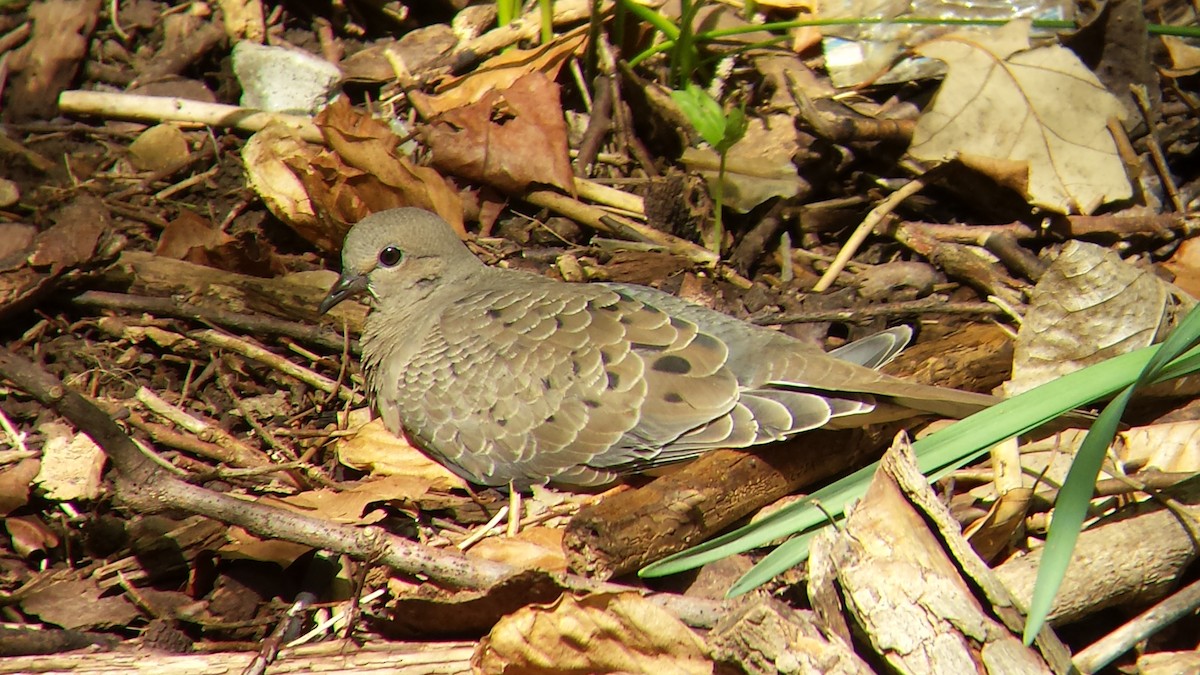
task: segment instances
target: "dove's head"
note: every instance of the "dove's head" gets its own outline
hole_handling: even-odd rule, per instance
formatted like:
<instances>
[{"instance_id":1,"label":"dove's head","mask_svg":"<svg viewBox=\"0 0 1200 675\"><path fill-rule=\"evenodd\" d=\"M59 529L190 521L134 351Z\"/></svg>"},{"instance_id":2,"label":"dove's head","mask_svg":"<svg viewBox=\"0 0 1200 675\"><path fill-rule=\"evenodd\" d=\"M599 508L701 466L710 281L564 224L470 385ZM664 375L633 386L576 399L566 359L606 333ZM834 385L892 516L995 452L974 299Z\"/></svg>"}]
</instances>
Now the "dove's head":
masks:
<instances>
[{"instance_id":1,"label":"dove's head","mask_svg":"<svg viewBox=\"0 0 1200 675\"><path fill-rule=\"evenodd\" d=\"M436 288L449 277L470 271L482 265L469 251L449 225L436 214L418 208L396 208L372 214L353 226L345 238L342 255L342 274L319 306L319 312L324 313L342 301L365 291L377 301L381 298L392 297L399 298L416 289L422 289L426 293Z\"/></svg>"}]
</instances>

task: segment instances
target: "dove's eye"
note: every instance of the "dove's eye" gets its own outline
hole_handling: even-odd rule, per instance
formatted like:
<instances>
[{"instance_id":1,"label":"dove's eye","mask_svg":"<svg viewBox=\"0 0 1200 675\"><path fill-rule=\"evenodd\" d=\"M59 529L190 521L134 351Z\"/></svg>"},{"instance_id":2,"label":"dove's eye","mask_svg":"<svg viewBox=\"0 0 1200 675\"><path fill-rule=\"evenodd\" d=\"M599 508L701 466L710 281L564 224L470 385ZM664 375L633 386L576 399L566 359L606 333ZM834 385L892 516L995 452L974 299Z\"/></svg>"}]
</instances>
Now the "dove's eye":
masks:
<instances>
[{"instance_id":1,"label":"dove's eye","mask_svg":"<svg viewBox=\"0 0 1200 675\"><path fill-rule=\"evenodd\" d=\"M398 264L403 259L403 252L398 248L394 246L388 246L381 250L378 259L380 264L384 267L392 267Z\"/></svg>"}]
</instances>

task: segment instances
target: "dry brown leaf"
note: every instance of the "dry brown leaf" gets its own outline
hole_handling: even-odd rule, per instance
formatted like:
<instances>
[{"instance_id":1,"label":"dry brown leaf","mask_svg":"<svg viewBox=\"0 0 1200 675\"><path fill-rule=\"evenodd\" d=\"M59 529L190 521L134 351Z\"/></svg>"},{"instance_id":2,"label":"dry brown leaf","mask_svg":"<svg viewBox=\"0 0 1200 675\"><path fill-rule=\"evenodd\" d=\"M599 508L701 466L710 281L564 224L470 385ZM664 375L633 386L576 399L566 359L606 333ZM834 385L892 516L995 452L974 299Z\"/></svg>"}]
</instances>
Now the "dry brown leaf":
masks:
<instances>
[{"instance_id":1,"label":"dry brown leaf","mask_svg":"<svg viewBox=\"0 0 1200 675\"><path fill-rule=\"evenodd\" d=\"M29 116L37 116L48 119L54 115L57 96L70 85L82 60L86 56L90 36L97 22L101 0L48 0L28 5L28 17L34 22L31 38L13 54L14 58L8 64L9 71L15 73L6 96L6 119L20 119Z\"/></svg>"},{"instance_id":2,"label":"dry brown leaf","mask_svg":"<svg viewBox=\"0 0 1200 675\"><path fill-rule=\"evenodd\" d=\"M552 80L556 79L559 70L569 57L580 52L586 40L586 25L559 37L538 49L526 50L513 49L502 53L486 61L470 74L441 86L441 93L431 96L414 91L409 94L414 104L429 119L442 113L475 103L493 91L507 89L523 76L535 72L540 72Z\"/></svg>"},{"instance_id":3,"label":"dry brown leaf","mask_svg":"<svg viewBox=\"0 0 1200 675\"><path fill-rule=\"evenodd\" d=\"M27 223L0 223L0 271L7 271L21 266L32 243L37 233L37 228Z\"/></svg>"},{"instance_id":4,"label":"dry brown leaf","mask_svg":"<svg viewBox=\"0 0 1200 675\"><path fill-rule=\"evenodd\" d=\"M230 527L227 533L227 541L218 551L224 559L247 559L274 563L285 569L291 565L295 560L311 551L311 547L302 544L276 539L262 539L240 527Z\"/></svg>"},{"instance_id":5,"label":"dry brown leaf","mask_svg":"<svg viewBox=\"0 0 1200 675\"><path fill-rule=\"evenodd\" d=\"M1183 77L1192 75L1200 71L1200 47L1197 47L1180 37L1163 35L1159 36L1171 59L1171 69L1161 69L1164 75L1171 77Z\"/></svg>"},{"instance_id":6,"label":"dry brown leaf","mask_svg":"<svg viewBox=\"0 0 1200 675\"><path fill-rule=\"evenodd\" d=\"M1025 194L1031 204L1057 212L1090 214L1102 204L1130 198L1133 190L1106 123L1111 118L1124 119L1124 107L1072 53L1061 45L1029 49L1029 22L1021 19L990 31L959 32L926 42L915 50L919 54L946 62L949 72L932 105L919 119L909 151L915 158L926 161L980 158L1025 163L1027 175Z\"/></svg>"},{"instance_id":7,"label":"dry brown leaf","mask_svg":"<svg viewBox=\"0 0 1200 675\"><path fill-rule=\"evenodd\" d=\"M322 489L305 491L282 499L283 503L308 512L312 515L334 522L364 524L377 522L386 516L382 510L367 511L367 507L374 503L394 501L414 503L428 492L432 481L428 479L402 475L394 475L361 482L347 490Z\"/></svg>"},{"instance_id":8,"label":"dry brown leaf","mask_svg":"<svg viewBox=\"0 0 1200 675\"><path fill-rule=\"evenodd\" d=\"M80 573L72 571L65 578L45 585L34 590L21 601L21 610L37 616L46 622L63 628L78 629L124 627L141 613L123 594L114 595L101 588L93 578L84 579L72 578Z\"/></svg>"},{"instance_id":9,"label":"dry brown leaf","mask_svg":"<svg viewBox=\"0 0 1200 675\"><path fill-rule=\"evenodd\" d=\"M141 171L156 171L182 162L190 153L189 143L184 133L174 124L160 124L151 127L140 134L129 146L130 162Z\"/></svg>"},{"instance_id":10,"label":"dry brown leaf","mask_svg":"<svg viewBox=\"0 0 1200 675\"><path fill-rule=\"evenodd\" d=\"M703 641L678 619L662 608L636 593L596 594L578 600L566 593L550 605L531 605L501 619L487 636L479 642L471 663L475 672L490 675L549 675L553 673L649 673L712 674L713 668Z\"/></svg>"},{"instance_id":11,"label":"dry brown leaf","mask_svg":"<svg viewBox=\"0 0 1200 675\"><path fill-rule=\"evenodd\" d=\"M26 458L15 464L0 469L0 516L6 516L14 510L27 504L33 479L40 469L40 460L36 458Z\"/></svg>"},{"instance_id":12,"label":"dry brown leaf","mask_svg":"<svg viewBox=\"0 0 1200 675\"><path fill-rule=\"evenodd\" d=\"M1200 472L1200 422L1186 421L1131 428L1118 434L1117 456L1125 463L1166 472Z\"/></svg>"},{"instance_id":13,"label":"dry brown leaf","mask_svg":"<svg viewBox=\"0 0 1200 675\"><path fill-rule=\"evenodd\" d=\"M107 208L94 196L83 194L63 208L54 215L55 224L37 235L28 262L35 267L48 266L55 272L91 261L101 237L108 227Z\"/></svg>"},{"instance_id":14,"label":"dry brown leaf","mask_svg":"<svg viewBox=\"0 0 1200 675\"><path fill-rule=\"evenodd\" d=\"M534 527L523 530L514 537L489 537L482 540L469 549L469 555L508 564L518 569L539 569L564 573L567 569L567 561L562 546L563 530L559 528Z\"/></svg>"},{"instance_id":15,"label":"dry brown leaf","mask_svg":"<svg viewBox=\"0 0 1200 675\"><path fill-rule=\"evenodd\" d=\"M535 183L552 185L574 194L573 174L568 153L567 132L559 98L559 87L541 72L534 72L520 78L507 89L489 92L476 103L446 112L430 125L427 142L432 152L434 165L449 173L490 185L509 193L520 193Z\"/></svg>"},{"instance_id":16,"label":"dry brown leaf","mask_svg":"<svg viewBox=\"0 0 1200 675\"><path fill-rule=\"evenodd\" d=\"M1174 283L1188 293L1194 297L1200 297L1200 239L1190 238L1181 243L1169 259L1161 265L1175 276Z\"/></svg>"},{"instance_id":17,"label":"dry brown leaf","mask_svg":"<svg viewBox=\"0 0 1200 675\"><path fill-rule=\"evenodd\" d=\"M241 156L248 184L276 218L293 229L303 238L324 251L335 251L345 233L330 232L323 224L317 213L303 182L289 167L293 164L311 162L321 150L317 146L304 142L282 125L269 125L249 138L243 146Z\"/></svg>"},{"instance_id":18,"label":"dry brown leaf","mask_svg":"<svg viewBox=\"0 0 1200 675\"><path fill-rule=\"evenodd\" d=\"M382 420L377 419L360 427L354 435L340 440L336 446L337 457L341 463L352 468L374 474L414 477L429 481L431 489L447 490L467 487L466 482L461 478L430 458L403 438L398 437L384 428Z\"/></svg>"},{"instance_id":19,"label":"dry brown leaf","mask_svg":"<svg viewBox=\"0 0 1200 675\"><path fill-rule=\"evenodd\" d=\"M207 262L189 256L194 249L198 249L201 253L206 249L214 248L232 239L210 221L184 208L175 219L169 222L160 235L155 251L155 255L202 264Z\"/></svg>"},{"instance_id":20,"label":"dry brown leaf","mask_svg":"<svg viewBox=\"0 0 1200 675\"><path fill-rule=\"evenodd\" d=\"M268 278L286 273L286 267L272 249L251 231L243 231L236 237L226 234L214 222L183 208L177 217L169 223L161 235L155 254L237 273Z\"/></svg>"},{"instance_id":21,"label":"dry brown leaf","mask_svg":"<svg viewBox=\"0 0 1200 675\"><path fill-rule=\"evenodd\" d=\"M1128 264L1108 248L1073 240L1064 245L1062 251L1043 275L1031 294L1030 305L1015 342L1012 378L1002 387L1007 396L1012 396L1085 366L1152 344L1166 334L1196 301L1151 272Z\"/></svg>"},{"instance_id":22,"label":"dry brown leaf","mask_svg":"<svg viewBox=\"0 0 1200 675\"><path fill-rule=\"evenodd\" d=\"M416 165L398 150L399 139L388 127L355 110L342 98L322 111L316 120L332 150L302 141L285 129L273 126L255 134L241 152L248 182L274 215L319 249L328 253L337 253L349 227L370 213L402 206L415 206L435 211L454 226L460 234L464 233L462 203L456 191L433 169Z\"/></svg>"},{"instance_id":23,"label":"dry brown leaf","mask_svg":"<svg viewBox=\"0 0 1200 675\"><path fill-rule=\"evenodd\" d=\"M10 539L12 551L20 556L28 558L35 553L44 558L48 549L53 549L59 545L60 540L53 530L49 527L36 516L14 516L5 519L4 525Z\"/></svg>"},{"instance_id":24,"label":"dry brown leaf","mask_svg":"<svg viewBox=\"0 0 1200 675\"><path fill-rule=\"evenodd\" d=\"M356 170L348 173L344 167L336 173L326 172L324 177L334 189L341 187L352 191L370 213L401 206L419 207L433 211L453 226L460 236L465 234L462 203L457 193L436 170L419 166L403 155L398 147L400 140L388 127L357 110L343 97L324 109L314 120L339 161Z\"/></svg>"},{"instance_id":25,"label":"dry brown leaf","mask_svg":"<svg viewBox=\"0 0 1200 675\"><path fill-rule=\"evenodd\" d=\"M1006 491L995 500L984 516L965 526L963 533L977 553L986 560L994 560L997 555L1008 548L1017 532L1024 526L1024 521L1034 495L1033 489L1023 487Z\"/></svg>"}]
</instances>

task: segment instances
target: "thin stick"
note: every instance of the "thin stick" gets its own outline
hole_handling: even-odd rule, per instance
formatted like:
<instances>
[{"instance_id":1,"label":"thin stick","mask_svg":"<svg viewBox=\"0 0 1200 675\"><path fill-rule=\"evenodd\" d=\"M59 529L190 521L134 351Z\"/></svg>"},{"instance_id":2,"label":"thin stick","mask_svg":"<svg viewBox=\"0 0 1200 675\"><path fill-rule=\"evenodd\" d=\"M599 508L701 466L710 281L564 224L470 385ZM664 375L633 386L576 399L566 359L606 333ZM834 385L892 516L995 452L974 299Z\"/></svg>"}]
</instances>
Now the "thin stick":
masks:
<instances>
[{"instance_id":1,"label":"thin stick","mask_svg":"<svg viewBox=\"0 0 1200 675\"><path fill-rule=\"evenodd\" d=\"M859 248L879 223L907 198L917 193L925 187L925 182L917 177L886 198L866 216L837 255L829 267L814 287L813 292L823 292L829 289L838 276L857 252Z\"/></svg>"}]
</instances>

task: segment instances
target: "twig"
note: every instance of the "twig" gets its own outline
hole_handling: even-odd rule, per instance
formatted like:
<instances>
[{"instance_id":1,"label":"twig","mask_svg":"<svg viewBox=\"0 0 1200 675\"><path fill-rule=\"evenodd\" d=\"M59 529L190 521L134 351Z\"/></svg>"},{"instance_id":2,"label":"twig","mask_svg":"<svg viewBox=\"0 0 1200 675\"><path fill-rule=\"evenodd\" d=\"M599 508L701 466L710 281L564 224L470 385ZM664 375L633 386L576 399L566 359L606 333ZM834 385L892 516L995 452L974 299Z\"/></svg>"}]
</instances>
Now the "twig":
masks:
<instances>
[{"instance_id":1,"label":"twig","mask_svg":"<svg viewBox=\"0 0 1200 675\"><path fill-rule=\"evenodd\" d=\"M1167 626L1195 612L1200 605L1200 581L1194 581L1099 640L1079 652L1073 657L1072 662L1081 673L1093 673L1105 667L1121 655Z\"/></svg>"},{"instance_id":2,"label":"twig","mask_svg":"<svg viewBox=\"0 0 1200 675\"><path fill-rule=\"evenodd\" d=\"M646 225L612 215L597 207L586 204L560 193L546 190L536 190L527 194L524 201L555 211L592 228L614 236L662 245L670 252L702 265L711 266L717 262L717 255L691 242L654 229Z\"/></svg>"},{"instance_id":3,"label":"twig","mask_svg":"<svg viewBox=\"0 0 1200 675\"><path fill-rule=\"evenodd\" d=\"M588 125L580 142L575 168L578 175L588 175L590 167L596 159L605 137L612 128L613 122L612 118L613 100L612 91L609 80L610 76L606 74L600 74L595 79L595 88L594 105L588 120Z\"/></svg>"},{"instance_id":4,"label":"twig","mask_svg":"<svg viewBox=\"0 0 1200 675\"><path fill-rule=\"evenodd\" d=\"M491 532L496 529L500 522L505 519L509 512L509 506L505 505L499 509L495 515L485 524L479 527L467 537L457 544L456 548L461 551L465 551L476 543L484 538Z\"/></svg>"},{"instance_id":5,"label":"twig","mask_svg":"<svg viewBox=\"0 0 1200 675\"><path fill-rule=\"evenodd\" d=\"M216 425L200 419L169 403L146 387L140 387L134 397L149 410L191 433L204 442L210 442L226 450L229 463L239 466L250 467L269 466L272 462L264 453L245 444ZM211 457L211 453L204 453L193 449L198 455Z\"/></svg>"},{"instance_id":6,"label":"twig","mask_svg":"<svg viewBox=\"0 0 1200 675\"><path fill-rule=\"evenodd\" d=\"M0 409L0 428L2 428L9 440L10 445L17 451L19 455L28 456L35 456L25 444L25 434L16 430L2 409Z\"/></svg>"},{"instance_id":7,"label":"twig","mask_svg":"<svg viewBox=\"0 0 1200 675\"><path fill-rule=\"evenodd\" d=\"M857 252L859 247L873 231L876 226L907 198L917 193L925 187L925 182L917 177L884 199L880 204L870 211L838 253L833 262L813 288L813 292L824 292L831 286L837 277Z\"/></svg>"},{"instance_id":8,"label":"twig","mask_svg":"<svg viewBox=\"0 0 1200 675\"><path fill-rule=\"evenodd\" d=\"M135 295L97 291L87 291L75 297L71 302L81 306L144 312L228 327L253 335L279 335L339 352L343 350L345 342L342 333L298 322L287 321L271 317L239 313L225 310L204 308L179 302L171 298ZM352 340L349 351L356 354L360 353L359 345Z\"/></svg>"},{"instance_id":9,"label":"twig","mask_svg":"<svg viewBox=\"0 0 1200 675\"><path fill-rule=\"evenodd\" d=\"M12 50L29 38L32 32L32 21L26 21L0 37L0 53L6 53Z\"/></svg>"},{"instance_id":10,"label":"twig","mask_svg":"<svg viewBox=\"0 0 1200 675\"><path fill-rule=\"evenodd\" d=\"M777 325L799 323L834 322L866 322L878 318L894 318L927 314L994 316L1006 314L1003 309L991 303L985 302L946 302L943 297L933 296L919 300L898 302L838 310L820 310L782 314L772 314L750 317L751 322L760 325Z\"/></svg>"},{"instance_id":11,"label":"twig","mask_svg":"<svg viewBox=\"0 0 1200 675\"><path fill-rule=\"evenodd\" d=\"M295 132L303 140L316 143L324 143L320 132L311 120L300 116L266 112L237 106L203 102L175 97L164 97L93 91L68 90L59 95L59 110L63 113L156 122L173 121L256 132L273 123L281 124Z\"/></svg>"},{"instance_id":12,"label":"twig","mask_svg":"<svg viewBox=\"0 0 1200 675\"><path fill-rule=\"evenodd\" d=\"M235 392L228 372L220 360L216 360L217 375L215 380L218 386L230 399L242 417L260 436L266 444L276 451L277 455L273 460L295 461L297 457L293 449L283 444L277 439L255 419L253 413L239 395Z\"/></svg>"},{"instance_id":13,"label":"twig","mask_svg":"<svg viewBox=\"0 0 1200 675\"><path fill-rule=\"evenodd\" d=\"M361 402L362 396L347 388L338 386L337 382L311 370L298 365L248 341L210 329L191 331L188 336L210 345L233 352L279 371L323 392L331 394L336 393L339 397L352 402Z\"/></svg>"},{"instance_id":14,"label":"twig","mask_svg":"<svg viewBox=\"0 0 1200 675\"><path fill-rule=\"evenodd\" d=\"M1161 147L1158 136L1155 117L1151 109L1145 84L1131 84L1130 88L1136 102L1148 129L1147 145L1151 158L1162 181L1164 189L1167 193L1176 211L1181 214L1186 212L1186 207L1181 198L1173 177L1171 174Z\"/></svg>"},{"instance_id":15,"label":"twig","mask_svg":"<svg viewBox=\"0 0 1200 675\"><path fill-rule=\"evenodd\" d=\"M642 198L636 195L592 181L577 177L573 179L575 190L579 196L600 205L609 207L637 217L643 219L645 218L644 202Z\"/></svg>"},{"instance_id":16,"label":"twig","mask_svg":"<svg viewBox=\"0 0 1200 675\"><path fill-rule=\"evenodd\" d=\"M168 187L161 190L154 195L155 200L162 201L168 200L177 193L187 189L192 186L203 182L216 175L221 171L221 166L215 166L207 170L193 175Z\"/></svg>"}]
</instances>

